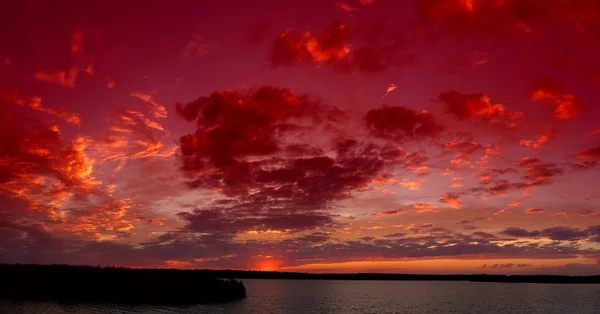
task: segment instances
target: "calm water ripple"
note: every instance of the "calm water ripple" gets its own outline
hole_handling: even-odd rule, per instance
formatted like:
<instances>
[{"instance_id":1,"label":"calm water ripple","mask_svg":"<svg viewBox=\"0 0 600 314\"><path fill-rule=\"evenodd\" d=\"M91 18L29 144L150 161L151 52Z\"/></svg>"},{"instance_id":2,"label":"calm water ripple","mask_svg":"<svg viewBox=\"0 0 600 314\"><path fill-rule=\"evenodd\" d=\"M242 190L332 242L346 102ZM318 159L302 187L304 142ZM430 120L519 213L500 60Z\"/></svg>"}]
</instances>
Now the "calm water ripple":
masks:
<instances>
[{"instance_id":1,"label":"calm water ripple","mask_svg":"<svg viewBox=\"0 0 600 314\"><path fill-rule=\"evenodd\" d=\"M100 305L95 304L75 305L67 305L45 302L13 302L0 299L0 314L39 314L44 313L55 314L72 313L83 314L124 313L149 314L194 313L246 313L250 314L287 313L435 313L600 313L600 285L561 285L539 284L483 283L457 282L363 281L302 280L243 280L247 289L248 299L227 304L209 305L199 305L184 307L154 306Z\"/></svg>"}]
</instances>

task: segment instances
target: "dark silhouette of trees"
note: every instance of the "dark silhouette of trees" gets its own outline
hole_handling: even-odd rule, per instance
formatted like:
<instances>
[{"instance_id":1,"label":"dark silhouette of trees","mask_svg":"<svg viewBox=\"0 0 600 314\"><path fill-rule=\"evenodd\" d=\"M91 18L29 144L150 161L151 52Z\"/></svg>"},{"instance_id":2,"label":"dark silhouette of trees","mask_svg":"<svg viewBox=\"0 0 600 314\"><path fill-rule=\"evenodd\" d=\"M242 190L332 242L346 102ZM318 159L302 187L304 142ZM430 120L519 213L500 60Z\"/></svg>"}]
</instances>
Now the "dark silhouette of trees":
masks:
<instances>
[{"instance_id":1,"label":"dark silhouette of trees","mask_svg":"<svg viewBox=\"0 0 600 314\"><path fill-rule=\"evenodd\" d=\"M322 274L310 273L288 272L276 272L232 270L197 270L217 278L256 279L310 279L333 280L395 280L418 281L461 281L484 282L536 283L595 284L600 284L600 276L568 276L546 275L493 275L483 274L461 275L408 274L366 273L326 273Z\"/></svg>"},{"instance_id":2,"label":"dark silhouette of trees","mask_svg":"<svg viewBox=\"0 0 600 314\"><path fill-rule=\"evenodd\" d=\"M0 298L19 299L34 299L64 302L113 303L134 304L177 304L181 305L203 303L226 302L241 299L246 297L245 287L241 281L216 279L206 272L189 270L151 269L137 269L110 267L76 266L62 265L26 265L16 264L12 265L0 264Z\"/></svg>"}]
</instances>

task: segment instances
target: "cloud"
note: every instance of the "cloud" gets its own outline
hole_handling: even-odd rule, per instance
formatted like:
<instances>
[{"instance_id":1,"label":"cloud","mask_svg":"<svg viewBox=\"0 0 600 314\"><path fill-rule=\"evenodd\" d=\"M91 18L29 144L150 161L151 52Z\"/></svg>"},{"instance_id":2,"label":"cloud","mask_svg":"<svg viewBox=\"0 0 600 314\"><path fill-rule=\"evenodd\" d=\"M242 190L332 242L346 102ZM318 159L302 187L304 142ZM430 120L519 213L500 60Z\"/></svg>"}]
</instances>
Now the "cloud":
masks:
<instances>
[{"instance_id":1,"label":"cloud","mask_svg":"<svg viewBox=\"0 0 600 314\"><path fill-rule=\"evenodd\" d=\"M521 228L515 227L506 228L501 234L519 238L533 238L546 237L552 240L559 241L573 241L590 238L596 236L600 233L600 226L590 226L585 229L576 228L560 226L555 227L547 228L546 229L529 231ZM597 241L597 239L592 239L593 241Z\"/></svg>"},{"instance_id":2,"label":"cloud","mask_svg":"<svg viewBox=\"0 0 600 314\"><path fill-rule=\"evenodd\" d=\"M536 79L534 82L532 91L530 97L533 100L542 102L555 109L556 119L560 120L564 120L572 118L580 114L583 107L580 100L575 96L568 93L568 88L555 78L549 77Z\"/></svg>"},{"instance_id":3,"label":"cloud","mask_svg":"<svg viewBox=\"0 0 600 314\"><path fill-rule=\"evenodd\" d=\"M392 210L380 212L375 212L370 215L378 216L393 215L405 213L403 209L399 209L397 210Z\"/></svg>"},{"instance_id":4,"label":"cloud","mask_svg":"<svg viewBox=\"0 0 600 314\"><path fill-rule=\"evenodd\" d=\"M515 121L522 118L523 114L519 112L509 111L501 104L492 104L488 95L482 93L464 94L455 91L441 92L437 99L446 105L446 111L460 120L464 120L478 117L485 121L494 124L503 125L504 127L512 129L516 127Z\"/></svg>"},{"instance_id":5,"label":"cloud","mask_svg":"<svg viewBox=\"0 0 600 314\"><path fill-rule=\"evenodd\" d=\"M527 147L540 148L544 145L546 144L556 136L556 132L557 132L556 128L546 128L542 129L541 134L534 140L526 140L524 139L520 140L519 145Z\"/></svg>"},{"instance_id":6,"label":"cloud","mask_svg":"<svg viewBox=\"0 0 600 314\"><path fill-rule=\"evenodd\" d=\"M293 214L295 213L269 213L265 211L262 215L248 215L252 213L239 206L231 204L234 207L196 210L192 213L182 212L177 215L185 221L186 221L185 230L202 233L208 233L214 235L230 236L239 233L250 231L263 231L274 230L288 232L295 232L313 229L318 226L322 226L333 222L332 217L326 214L317 212Z\"/></svg>"},{"instance_id":7,"label":"cloud","mask_svg":"<svg viewBox=\"0 0 600 314\"><path fill-rule=\"evenodd\" d=\"M330 63L344 59L350 52L350 46L347 42L347 26L339 22L335 22L320 34L315 35L310 32L306 32L298 36L290 29L282 33L273 45L271 53L271 61L274 66L288 66L294 64L310 63L313 64L325 64Z\"/></svg>"},{"instance_id":8,"label":"cloud","mask_svg":"<svg viewBox=\"0 0 600 314\"><path fill-rule=\"evenodd\" d=\"M489 265L485 264L481 267L484 268L502 268L509 269L516 265L512 263L507 263L505 264L494 264L487 266Z\"/></svg>"},{"instance_id":9,"label":"cloud","mask_svg":"<svg viewBox=\"0 0 600 314\"><path fill-rule=\"evenodd\" d=\"M193 32L191 35L192 38L187 42L185 46L182 50L181 55L182 58L188 58L192 56L203 56L207 54L209 47L204 41L202 36Z\"/></svg>"},{"instance_id":10,"label":"cloud","mask_svg":"<svg viewBox=\"0 0 600 314\"><path fill-rule=\"evenodd\" d=\"M527 214L540 214L544 212L544 210L540 208L528 208L523 211Z\"/></svg>"},{"instance_id":11,"label":"cloud","mask_svg":"<svg viewBox=\"0 0 600 314\"><path fill-rule=\"evenodd\" d=\"M587 209L583 209L577 212L577 214L584 217L593 217L598 215L598 213L596 211Z\"/></svg>"},{"instance_id":12,"label":"cloud","mask_svg":"<svg viewBox=\"0 0 600 314\"><path fill-rule=\"evenodd\" d=\"M60 86L74 88L77 78L80 73L86 73L93 76L93 70L92 66L82 67L75 65L66 71L65 70L49 71L40 71L35 74L35 79L39 81L60 85Z\"/></svg>"},{"instance_id":13,"label":"cloud","mask_svg":"<svg viewBox=\"0 0 600 314\"><path fill-rule=\"evenodd\" d=\"M461 207L462 203L459 198L459 195L456 193L444 193L440 199L439 201L453 208L457 209Z\"/></svg>"},{"instance_id":14,"label":"cloud","mask_svg":"<svg viewBox=\"0 0 600 314\"><path fill-rule=\"evenodd\" d=\"M515 207L520 205L520 203L521 205L523 201L519 200L514 200L516 201L511 201L509 204L510 207Z\"/></svg>"},{"instance_id":15,"label":"cloud","mask_svg":"<svg viewBox=\"0 0 600 314\"><path fill-rule=\"evenodd\" d=\"M587 148L580 151L576 156L577 159L600 159L600 146L594 146L596 147Z\"/></svg>"},{"instance_id":16,"label":"cloud","mask_svg":"<svg viewBox=\"0 0 600 314\"><path fill-rule=\"evenodd\" d=\"M91 28L78 28L73 31L71 39L71 55L75 58L80 59L84 59L89 56L97 54L101 47L101 36L99 31Z\"/></svg>"},{"instance_id":17,"label":"cloud","mask_svg":"<svg viewBox=\"0 0 600 314\"><path fill-rule=\"evenodd\" d=\"M348 12L355 11L359 10L359 9L348 4L344 2L337 2L336 1L335 6L341 10Z\"/></svg>"},{"instance_id":18,"label":"cloud","mask_svg":"<svg viewBox=\"0 0 600 314\"><path fill-rule=\"evenodd\" d=\"M543 163L540 159L536 158L523 158L519 163L520 166L525 169L526 174L522 178L529 180L540 183L547 183L553 178L564 173L563 169L552 163Z\"/></svg>"},{"instance_id":19,"label":"cloud","mask_svg":"<svg viewBox=\"0 0 600 314\"><path fill-rule=\"evenodd\" d=\"M146 110L124 110L113 113L109 120L110 124L105 138L100 142L99 149L102 162L119 162L117 170L123 167L128 160L143 159L154 157L161 157L166 158L174 155L176 147L175 145L168 146L163 143L156 133L166 134L166 131L160 121L168 117L167 112L163 106L155 102L150 95L139 92L135 92L130 95L140 100L148 105Z\"/></svg>"},{"instance_id":20,"label":"cloud","mask_svg":"<svg viewBox=\"0 0 600 314\"><path fill-rule=\"evenodd\" d=\"M363 191L378 178L386 176L386 167L396 164L397 160L384 160L381 156L385 148L369 142L361 142L351 137L339 136L337 125L344 122L344 115L335 108L324 105L306 95L299 95L290 90L266 86L255 90L217 92L184 105L179 103L176 110L185 120L198 122L196 132L181 137L180 142L182 170L189 187L216 191L224 197L235 197L235 200L221 199L200 208L192 214L181 213L180 217L190 221L187 229L199 232L213 228L196 220L210 221L221 229L226 227L220 223L231 225L230 232L234 234L249 230L288 229L293 233L323 226L333 223L335 201L351 197L355 193Z\"/></svg>"},{"instance_id":21,"label":"cloud","mask_svg":"<svg viewBox=\"0 0 600 314\"><path fill-rule=\"evenodd\" d=\"M320 243L325 242L331 238L330 234L321 232L313 232L313 233L299 237L295 239L296 241L314 243Z\"/></svg>"},{"instance_id":22,"label":"cloud","mask_svg":"<svg viewBox=\"0 0 600 314\"><path fill-rule=\"evenodd\" d=\"M339 72L346 73L364 72L369 73L381 73L392 67L406 67L416 63L416 55L407 51L409 41L403 31L395 30L391 25L383 23L378 24L373 27L356 28L351 31L348 25L337 22L333 22L325 30L315 33L308 31L298 35L292 28L285 31L274 41L269 58L273 66L288 66L306 64L317 66L326 65ZM351 9L349 5L343 5L344 10Z\"/></svg>"},{"instance_id":23,"label":"cloud","mask_svg":"<svg viewBox=\"0 0 600 314\"><path fill-rule=\"evenodd\" d=\"M26 106L30 108L34 111L50 115L72 124L80 126L81 122L80 114L69 112L65 109L59 108L55 108L47 107L42 104L42 98L38 96L29 97L25 96L17 90L13 90L5 92L0 90L0 100L14 103L20 106Z\"/></svg>"},{"instance_id":24,"label":"cloud","mask_svg":"<svg viewBox=\"0 0 600 314\"><path fill-rule=\"evenodd\" d=\"M397 86L396 85L392 83L393 84L391 84L387 87L386 92L383 97L387 96L390 93L397 89Z\"/></svg>"},{"instance_id":25,"label":"cloud","mask_svg":"<svg viewBox=\"0 0 600 314\"><path fill-rule=\"evenodd\" d=\"M402 107L390 106L383 106L378 108L369 110L366 114L364 118L368 130L375 136L394 140L401 141L433 137L437 135L443 130L443 126L437 123L434 115L425 111L419 112Z\"/></svg>"},{"instance_id":26,"label":"cloud","mask_svg":"<svg viewBox=\"0 0 600 314\"><path fill-rule=\"evenodd\" d=\"M33 191L26 192L29 188L33 189L38 176L55 178L60 183L54 187L60 190L61 186L66 187L79 187L84 190L94 185L95 180L91 176L91 169L94 163L85 153L88 142L85 138L77 138L70 144L64 141L57 126L48 125L37 120L22 117L15 114L3 115L0 125L4 136L0 154L3 158L0 180L6 184L5 188L11 189L11 184L16 189L26 189L19 192L32 195L38 194Z\"/></svg>"},{"instance_id":27,"label":"cloud","mask_svg":"<svg viewBox=\"0 0 600 314\"><path fill-rule=\"evenodd\" d=\"M559 22L571 25L574 33L576 25L597 29L597 13L600 9L596 2L577 2L554 0L529 2L525 5L520 0L488 1L442 0L418 0L417 5L417 15L421 25L431 31L449 33L464 36L474 36L480 38L505 39L529 36L533 33L551 29L551 22Z\"/></svg>"}]
</instances>

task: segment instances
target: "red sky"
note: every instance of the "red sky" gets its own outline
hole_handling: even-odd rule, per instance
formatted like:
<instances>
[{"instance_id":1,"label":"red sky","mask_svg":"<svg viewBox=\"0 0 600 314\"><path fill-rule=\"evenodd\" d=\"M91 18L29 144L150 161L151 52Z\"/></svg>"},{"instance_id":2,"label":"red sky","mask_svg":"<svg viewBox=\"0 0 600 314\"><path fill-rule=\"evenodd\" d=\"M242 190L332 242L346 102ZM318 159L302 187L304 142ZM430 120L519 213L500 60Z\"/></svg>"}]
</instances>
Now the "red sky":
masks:
<instances>
[{"instance_id":1,"label":"red sky","mask_svg":"<svg viewBox=\"0 0 600 314\"><path fill-rule=\"evenodd\" d=\"M600 150L600 95L600 2L593 0L507 0L189 1L73 1L3 1L0 16L0 262L97 264L147 267L273 269L321 272L503 273L597 274L600 270L600 192L598 185Z\"/></svg>"}]
</instances>

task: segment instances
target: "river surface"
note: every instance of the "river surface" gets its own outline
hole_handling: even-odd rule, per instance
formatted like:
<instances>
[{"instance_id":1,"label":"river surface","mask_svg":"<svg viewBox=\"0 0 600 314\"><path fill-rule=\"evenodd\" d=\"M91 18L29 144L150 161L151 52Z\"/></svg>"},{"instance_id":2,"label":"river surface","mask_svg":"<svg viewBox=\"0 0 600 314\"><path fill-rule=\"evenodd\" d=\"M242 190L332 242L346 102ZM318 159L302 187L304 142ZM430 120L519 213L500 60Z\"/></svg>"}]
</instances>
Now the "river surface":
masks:
<instances>
[{"instance_id":1,"label":"river surface","mask_svg":"<svg viewBox=\"0 0 600 314\"><path fill-rule=\"evenodd\" d=\"M194 313L255 313L259 314L278 313L477 313L600 313L600 285L525 284L415 281L278 280L243 280L247 290L247 299L226 304L208 305L199 305L184 307L163 306L83 305L64 305L47 302L13 302L0 299L0 313L44 314L80 313L84 314L99 313L145 313L149 314Z\"/></svg>"}]
</instances>

